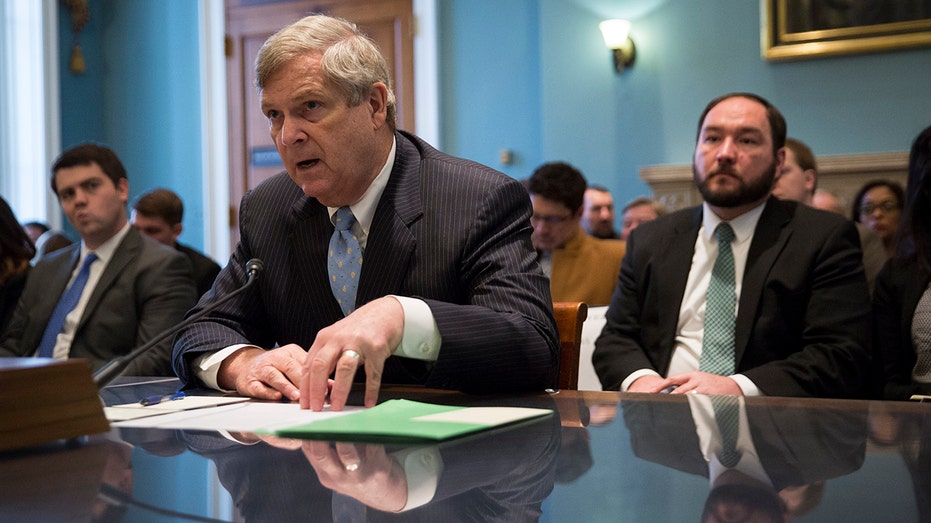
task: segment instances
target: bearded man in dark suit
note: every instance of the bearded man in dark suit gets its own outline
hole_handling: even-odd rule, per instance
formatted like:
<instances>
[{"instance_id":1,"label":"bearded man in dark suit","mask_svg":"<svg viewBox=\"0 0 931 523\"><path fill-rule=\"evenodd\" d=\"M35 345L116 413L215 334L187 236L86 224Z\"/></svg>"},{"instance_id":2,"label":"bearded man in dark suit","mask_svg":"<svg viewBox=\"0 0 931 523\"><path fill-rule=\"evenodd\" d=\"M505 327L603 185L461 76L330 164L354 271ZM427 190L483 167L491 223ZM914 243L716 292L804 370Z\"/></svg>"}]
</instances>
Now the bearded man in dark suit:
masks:
<instances>
[{"instance_id":1,"label":"bearded man in dark suit","mask_svg":"<svg viewBox=\"0 0 931 523\"><path fill-rule=\"evenodd\" d=\"M779 111L766 100L750 93L732 93L711 101L700 118L693 163L694 179L706 203L674 213L637 227L629 239L617 287L593 355L593 363L604 389L634 392L656 392L827 397L850 397L863 394L869 358L870 304L857 231L847 219L792 202L781 201L770 195L776 175L785 160L786 123ZM721 251L714 235L720 223L728 225L734 236L727 249L730 254L731 305L714 325L713 340L707 334L708 288L721 282L716 261ZM729 369L720 373L705 370L706 356L721 357ZM729 333L721 335L720 325L729 321Z\"/></svg>"},{"instance_id":2,"label":"bearded man in dark suit","mask_svg":"<svg viewBox=\"0 0 931 523\"><path fill-rule=\"evenodd\" d=\"M520 183L484 166L440 153L419 138L395 129L396 109L386 62L372 42L348 22L326 16L309 16L272 35L257 55L256 74L262 109L286 171L264 182L243 199L240 212L241 239L227 265L195 310L202 309L246 282L245 261L256 257L264 261L264 271L255 288L182 331L175 345L173 365L183 382L233 390L256 398L300 400L302 408L322 409L327 398L335 411L343 407L358 369L364 369L366 407L375 405L381 383L415 383L474 392L540 390L555 385L559 348L547 281L536 262L530 239L530 201ZM332 285L328 258L330 241L345 242L339 251L353 250L352 261L361 253L361 269L345 276L347 285ZM353 224L340 240L332 236L341 219ZM342 295L357 281L355 298Z\"/></svg>"}]
</instances>

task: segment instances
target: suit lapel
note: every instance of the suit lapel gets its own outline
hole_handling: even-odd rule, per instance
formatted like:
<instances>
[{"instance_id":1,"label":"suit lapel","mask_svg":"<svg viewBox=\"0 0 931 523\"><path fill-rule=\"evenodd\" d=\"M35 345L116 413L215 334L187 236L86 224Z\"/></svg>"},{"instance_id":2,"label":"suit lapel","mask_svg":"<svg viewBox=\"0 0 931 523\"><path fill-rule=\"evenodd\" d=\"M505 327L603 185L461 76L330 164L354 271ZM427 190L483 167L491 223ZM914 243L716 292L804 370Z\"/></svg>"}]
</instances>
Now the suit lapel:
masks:
<instances>
[{"instance_id":1,"label":"suit lapel","mask_svg":"<svg viewBox=\"0 0 931 523\"><path fill-rule=\"evenodd\" d=\"M397 147L395 162L388 182L377 206L365 248L357 298L357 307L384 295L399 292L409 271L409 266L417 243L410 226L423 215L423 209L420 194L420 155L415 146L402 135L396 133Z\"/></svg>"},{"instance_id":2,"label":"suit lapel","mask_svg":"<svg viewBox=\"0 0 931 523\"><path fill-rule=\"evenodd\" d=\"M48 292L42 294L47 298L39 304L41 308L36 317L44 317L43 325L48 322L51 317L53 311L65 290L79 258L80 254L80 243L77 243L67 249L71 250L70 254L64 254L49 263L54 264L51 268L51 284L47 290ZM41 337L42 330L38 331ZM38 345L38 339L35 344Z\"/></svg>"},{"instance_id":3,"label":"suit lapel","mask_svg":"<svg viewBox=\"0 0 931 523\"><path fill-rule=\"evenodd\" d=\"M788 225L791 219L783 206L774 197L770 197L757 224L749 250L742 283L740 300L735 329L735 354L738 370L739 364L754 327L756 312L764 286L775 263L792 233L792 229Z\"/></svg>"},{"instance_id":4,"label":"suit lapel","mask_svg":"<svg viewBox=\"0 0 931 523\"><path fill-rule=\"evenodd\" d=\"M328 317L342 318L342 312L330 289L327 268L327 253L330 239L334 229L326 207L313 198L303 196L296 201L291 210L291 230L288 243L289 259L294 261L286 265L297 273L292 275L294 281L302 281L304 294L309 298L308 302L325 309Z\"/></svg>"},{"instance_id":5,"label":"suit lapel","mask_svg":"<svg viewBox=\"0 0 931 523\"><path fill-rule=\"evenodd\" d=\"M661 347L673 347L681 307L694 253L694 248L702 218L702 207L698 206L689 213L684 214L667 232L660 243L663 247L658 252L652 277L661 282L661 291L658 296L660 311L671 311L669 314L659 314L660 328L664 338Z\"/></svg>"},{"instance_id":6,"label":"suit lapel","mask_svg":"<svg viewBox=\"0 0 931 523\"><path fill-rule=\"evenodd\" d=\"M142 246L142 238L136 228L130 227L129 231L115 250L104 271L94 288L82 316L77 329L81 329L91 316L108 290L114 283L120 274L130 262L138 256Z\"/></svg>"}]
</instances>

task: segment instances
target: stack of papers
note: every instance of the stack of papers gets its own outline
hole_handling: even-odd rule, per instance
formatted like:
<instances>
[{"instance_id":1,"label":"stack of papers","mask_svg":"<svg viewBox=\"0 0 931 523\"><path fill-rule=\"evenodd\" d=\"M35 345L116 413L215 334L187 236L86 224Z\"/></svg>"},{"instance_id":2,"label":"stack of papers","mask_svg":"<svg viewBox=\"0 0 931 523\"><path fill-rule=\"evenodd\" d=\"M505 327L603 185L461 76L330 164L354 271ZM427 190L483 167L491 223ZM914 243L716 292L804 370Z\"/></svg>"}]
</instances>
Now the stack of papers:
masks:
<instances>
[{"instance_id":1,"label":"stack of papers","mask_svg":"<svg viewBox=\"0 0 931 523\"><path fill-rule=\"evenodd\" d=\"M404 400L390 400L372 408L350 407L338 412L326 410L319 412L303 410L295 403L264 402L235 397L205 397L189 396L182 399L149 406L130 404L106 408L107 415L115 427L147 427L169 429L253 432L291 438L393 443L416 443L440 441L537 418L552 415L552 410L514 407L467 407L440 405Z\"/></svg>"}]
</instances>

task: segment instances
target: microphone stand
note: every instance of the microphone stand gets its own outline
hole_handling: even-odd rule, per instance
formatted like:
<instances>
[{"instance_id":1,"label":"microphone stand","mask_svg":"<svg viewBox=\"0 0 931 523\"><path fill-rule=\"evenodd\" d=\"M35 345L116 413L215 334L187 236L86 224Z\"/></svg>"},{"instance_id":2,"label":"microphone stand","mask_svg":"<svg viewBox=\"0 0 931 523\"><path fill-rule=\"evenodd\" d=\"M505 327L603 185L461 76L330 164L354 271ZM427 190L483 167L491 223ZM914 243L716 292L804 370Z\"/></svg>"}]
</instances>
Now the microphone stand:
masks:
<instances>
[{"instance_id":1,"label":"microphone stand","mask_svg":"<svg viewBox=\"0 0 931 523\"><path fill-rule=\"evenodd\" d=\"M260 259L254 258L246 263L245 267L248 274L247 282L239 288L223 297L209 306L186 318L180 323L167 329L129 353L112 360L94 373L93 380L100 390L121 375L132 361L168 337L176 334L185 327L199 320L233 298L241 294L251 287L263 269L263 263Z\"/></svg>"}]
</instances>

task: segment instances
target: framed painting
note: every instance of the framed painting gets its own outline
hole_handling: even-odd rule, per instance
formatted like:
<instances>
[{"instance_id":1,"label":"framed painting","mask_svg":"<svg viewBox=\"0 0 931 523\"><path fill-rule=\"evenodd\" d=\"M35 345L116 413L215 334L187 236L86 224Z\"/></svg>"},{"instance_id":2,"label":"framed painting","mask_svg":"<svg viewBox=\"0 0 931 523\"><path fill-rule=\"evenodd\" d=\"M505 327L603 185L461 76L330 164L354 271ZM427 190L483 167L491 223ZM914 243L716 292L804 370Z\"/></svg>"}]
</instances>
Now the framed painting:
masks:
<instances>
[{"instance_id":1,"label":"framed painting","mask_svg":"<svg viewBox=\"0 0 931 523\"><path fill-rule=\"evenodd\" d=\"M761 55L768 60L794 60L846 54L865 53L931 45L931 0L760 0L761 22Z\"/></svg>"}]
</instances>

